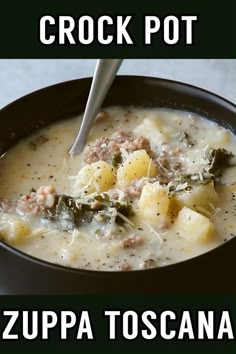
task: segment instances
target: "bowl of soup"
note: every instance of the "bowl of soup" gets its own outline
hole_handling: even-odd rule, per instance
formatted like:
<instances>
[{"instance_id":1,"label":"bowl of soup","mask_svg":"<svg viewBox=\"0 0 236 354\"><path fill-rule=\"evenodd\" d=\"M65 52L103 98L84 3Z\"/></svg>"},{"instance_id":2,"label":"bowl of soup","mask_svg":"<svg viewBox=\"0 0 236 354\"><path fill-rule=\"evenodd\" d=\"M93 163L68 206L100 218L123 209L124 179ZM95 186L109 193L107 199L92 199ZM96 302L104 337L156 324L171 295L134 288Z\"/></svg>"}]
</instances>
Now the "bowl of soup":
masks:
<instances>
[{"instance_id":1,"label":"bowl of soup","mask_svg":"<svg viewBox=\"0 0 236 354\"><path fill-rule=\"evenodd\" d=\"M193 293L227 293L236 291L236 287L231 274L233 268L236 249L236 164L236 109L235 105L207 91L179 82L147 77L118 76L113 84L101 110L97 115L82 154L69 156L69 150L79 128L92 78L69 81L37 91L12 103L0 111L1 137L0 182L0 263L1 292L9 294L124 294Z\"/></svg>"}]
</instances>

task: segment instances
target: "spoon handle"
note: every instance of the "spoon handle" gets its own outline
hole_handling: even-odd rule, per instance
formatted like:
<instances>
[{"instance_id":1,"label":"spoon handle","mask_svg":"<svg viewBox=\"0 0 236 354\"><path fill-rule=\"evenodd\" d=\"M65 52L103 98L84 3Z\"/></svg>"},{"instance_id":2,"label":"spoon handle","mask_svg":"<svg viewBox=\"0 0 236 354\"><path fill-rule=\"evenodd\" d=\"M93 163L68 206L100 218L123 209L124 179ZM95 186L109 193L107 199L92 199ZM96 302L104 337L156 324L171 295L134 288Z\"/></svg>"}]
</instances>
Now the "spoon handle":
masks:
<instances>
[{"instance_id":1,"label":"spoon handle","mask_svg":"<svg viewBox=\"0 0 236 354\"><path fill-rule=\"evenodd\" d=\"M72 155L78 154L82 151L86 141L86 139L95 117L99 111L109 89L123 60L124 59L98 59L96 67L95 72L86 106L81 126L79 132L73 145L69 153Z\"/></svg>"}]
</instances>

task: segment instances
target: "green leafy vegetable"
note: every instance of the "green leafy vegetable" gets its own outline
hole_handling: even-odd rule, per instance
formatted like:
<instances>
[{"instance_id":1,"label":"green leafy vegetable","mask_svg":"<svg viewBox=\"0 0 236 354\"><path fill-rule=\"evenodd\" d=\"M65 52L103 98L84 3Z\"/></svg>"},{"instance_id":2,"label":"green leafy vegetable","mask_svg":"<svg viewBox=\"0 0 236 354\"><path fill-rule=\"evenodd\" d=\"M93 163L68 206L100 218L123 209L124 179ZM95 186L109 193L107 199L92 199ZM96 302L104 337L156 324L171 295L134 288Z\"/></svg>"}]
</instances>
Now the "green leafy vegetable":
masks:
<instances>
[{"instance_id":1,"label":"green leafy vegetable","mask_svg":"<svg viewBox=\"0 0 236 354\"><path fill-rule=\"evenodd\" d=\"M217 149L211 149L207 151L206 156L206 157L209 162L209 167L208 171L214 175L216 177L218 177L222 175L222 170L227 167L230 167L235 165L236 164L232 163L232 159L234 156L232 152L230 152L223 148L219 148Z\"/></svg>"},{"instance_id":2,"label":"green leafy vegetable","mask_svg":"<svg viewBox=\"0 0 236 354\"><path fill-rule=\"evenodd\" d=\"M65 229L74 229L75 227L79 227L81 223L88 222L88 223L92 221L93 214L88 206L84 204L81 204L77 205L75 199L72 197L64 194L59 197L55 212L54 219L58 220L61 226Z\"/></svg>"},{"instance_id":3,"label":"green leafy vegetable","mask_svg":"<svg viewBox=\"0 0 236 354\"><path fill-rule=\"evenodd\" d=\"M115 154L112 159L112 164L114 167L118 167L122 162L122 157L121 153L117 153L119 154Z\"/></svg>"},{"instance_id":4,"label":"green leafy vegetable","mask_svg":"<svg viewBox=\"0 0 236 354\"><path fill-rule=\"evenodd\" d=\"M184 190L191 190L194 185L202 184L206 184L208 183L214 179L214 175L207 173L203 173L201 174L179 174L174 181L172 181L169 187L169 191L173 193L177 193Z\"/></svg>"},{"instance_id":5,"label":"green leafy vegetable","mask_svg":"<svg viewBox=\"0 0 236 354\"><path fill-rule=\"evenodd\" d=\"M101 204L100 205L97 210L102 211L100 210L104 211L103 215L104 215L106 220L109 219L110 215L109 213L109 209L112 208L116 209L116 211L127 217L133 216L134 214L132 207L129 201L122 202L118 202L111 199L110 198L106 193L101 194L103 195L99 195L94 198L94 200L99 202ZM117 224L121 224L125 222L124 221L119 215L117 215L115 221Z\"/></svg>"},{"instance_id":6,"label":"green leafy vegetable","mask_svg":"<svg viewBox=\"0 0 236 354\"><path fill-rule=\"evenodd\" d=\"M223 148L213 149L208 150L205 157L208 161L209 168L205 171L203 171L197 174L179 174L175 179L175 180L170 183L169 187L169 191L173 193L177 193L184 190L191 190L194 185L202 184L206 184L213 180L217 177L220 177L224 168L228 167L233 166L232 159L234 155Z\"/></svg>"},{"instance_id":7,"label":"green leafy vegetable","mask_svg":"<svg viewBox=\"0 0 236 354\"><path fill-rule=\"evenodd\" d=\"M131 206L128 201L121 203L110 199L110 197L105 193L95 196L94 198L87 200L86 204L76 202L76 199L70 196L64 194L59 197L57 205L54 213L48 217L52 220L58 221L63 229L67 229L71 230L78 227L84 223L89 223L99 214L100 218L99 219L100 222L109 222L113 214L111 211L115 210L120 213L126 217L129 217L133 215L133 211ZM118 225L124 223L124 221L118 214L115 219L115 221Z\"/></svg>"}]
</instances>

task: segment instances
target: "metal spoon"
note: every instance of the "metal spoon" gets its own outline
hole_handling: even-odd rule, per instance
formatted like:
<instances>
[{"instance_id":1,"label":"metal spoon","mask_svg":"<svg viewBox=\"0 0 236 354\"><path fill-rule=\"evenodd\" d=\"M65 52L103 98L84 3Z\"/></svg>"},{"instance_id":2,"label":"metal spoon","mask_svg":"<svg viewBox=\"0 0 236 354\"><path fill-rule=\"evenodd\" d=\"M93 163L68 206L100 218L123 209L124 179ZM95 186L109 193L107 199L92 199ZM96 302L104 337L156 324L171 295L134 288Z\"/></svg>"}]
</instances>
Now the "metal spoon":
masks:
<instances>
[{"instance_id":1,"label":"metal spoon","mask_svg":"<svg viewBox=\"0 0 236 354\"><path fill-rule=\"evenodd\" d=\"M95 117L99 111L107 93L118 71L123 59L98 59L91 87L83 118L81 126L79 132L73 145L69 153L72 155L78 154L82 151L86 141L87 136L90 130Z\"/></svg>"}]
</instances>

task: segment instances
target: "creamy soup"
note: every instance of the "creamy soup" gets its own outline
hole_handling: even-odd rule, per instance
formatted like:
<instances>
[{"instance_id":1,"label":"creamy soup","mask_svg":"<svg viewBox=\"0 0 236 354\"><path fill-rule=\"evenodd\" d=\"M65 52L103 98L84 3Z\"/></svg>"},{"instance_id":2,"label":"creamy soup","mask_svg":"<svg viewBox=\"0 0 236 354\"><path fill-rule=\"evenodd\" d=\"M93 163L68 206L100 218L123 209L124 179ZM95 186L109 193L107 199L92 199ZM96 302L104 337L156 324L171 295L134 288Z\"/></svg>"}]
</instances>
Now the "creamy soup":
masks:
<instances>
[{"instance_id":1,"label":"creamy soup","mask_svg":"<svg viewBox=\"0 0 236 354\"><path fill-rule=\"evenodd\" d=\"M68 153L78 129L79 118L63 121L45 128L14 146L0 159L0 234L2 239L20 250L35 257L54 263L77 268L98 270L123 271L161 267L188 259L206 252L222 244L236 235L236 204L235 200L236 186L236 169L235 165L236 137L228 130L208 120L191 113L164 109L155 109L110 107L98 114L84 150L80 155L71 157Z\"/></svg>"}]
</instances>

